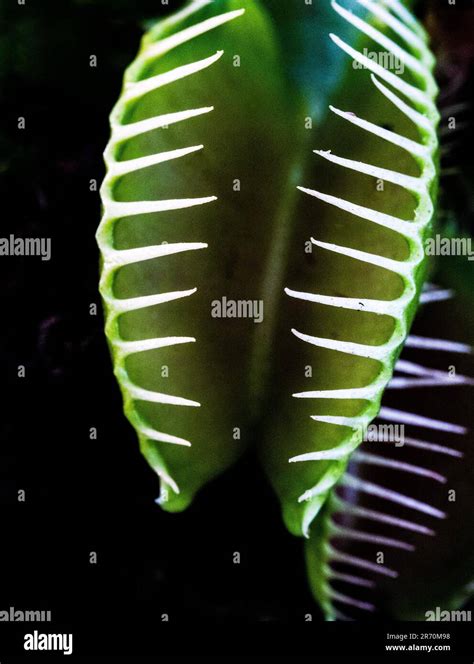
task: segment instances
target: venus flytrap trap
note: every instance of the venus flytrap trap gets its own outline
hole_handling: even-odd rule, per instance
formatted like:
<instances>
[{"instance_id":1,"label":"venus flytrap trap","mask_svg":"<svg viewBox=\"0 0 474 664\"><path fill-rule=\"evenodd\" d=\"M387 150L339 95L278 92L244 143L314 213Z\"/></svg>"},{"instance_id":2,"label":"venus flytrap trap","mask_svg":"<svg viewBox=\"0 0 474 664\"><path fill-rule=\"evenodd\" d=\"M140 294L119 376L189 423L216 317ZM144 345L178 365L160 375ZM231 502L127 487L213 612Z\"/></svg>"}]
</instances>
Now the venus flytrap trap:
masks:
<instances>
[{"instance_id":1,"label":"venus flytrap trap","mask_svg":"<svg viewBox=\"0 0 474 664\"><path fill-rule=\"evenodd\" d=\"M469 447L466 439L472 419L466 412L474 379L459 372L442 371L430 368L441 360L450 368L466 366L469 373L473 372L472 347L467 344L411 334L407 340L405 352L420 359L420 363L405 359L399 360L385 398L395 392L407 393L408 409L381 407L378 421L403 423L405 430L403 451L365 441L360 450L353 454L348 470L324 506L321 516L315 522L306 545L307 568L312 589L328 619L352 620L370 616L377 610L398 619L423 620L439 605L450 610L460 607L472 593L472 539L455 525L456 539L462 540L460 544L454 541L450 523L468 518L470 499L458 506L452 501L454 478L469 461ZM449 305L466 337L472 340L473 328L466 315L459 316L464 298L459 294ZM455 296L443 289L430 287L424 294L431 310ZM442 417L432 402L444 401L442 396L461 401L450 416ZM421 402L423 415L413 412L413 401ZM440 333L449 330L450 322L437 325ZM435 320L448 321L448 316L437 313Z\"/></svg>"},{"instance_id":2,"label":"venus flytrap trap","mask_svg":"<svg viewBox=\"0 0 474 664\"><path fill-rule=\"evenodd\" d=\"M426 270L424 243L432 231L436 191L437 113L434 101L437 89L431 73L433 59L424 40L401 24L394 15L367 1L359 3L370 9L378 7L377 15L418 55L418 60L366 21L349 12L336 2L331 4L344 20L351 22L374 46L395 51L414 78L409 83L368 59L334 34L331 39L354 60L362 62L368 71L349 70L340 95L345 104L350 99L350 113L331 106L335 118L329 118L319 131L320 140L346 151L349 144L354 158L348 159L324 150L316 151L319 158L336 166L332 171L324 162L315 164L313 177L339 193L334 196L308 187L298 187L309 199L300 203L299 216L306 221L296 235L288 275L295 285L285 289L292 302L284 304L284 315L299 345L282 333L280 349L275 358L278 408L268 425L268 443L264 445L263 460L282 499L286 524L293 533L308 536L309 528L333 487L344 472L351 454L362 441L361 430L367 427L379 411L380 401L415 314ZM309 236L315 249L313 266L303 263L301 249ZM312 389L303 391L305 368L312 367ZM297 400L289 404L283 385L294 385L293 397ZM328 239L324 241L311 237L316 231ZM370 113L378 122L369 122L363 116ZM313 204L314 198L323 202L329 209ZM399 95L413 99L411 106ZM322 332L307 334L308 327Z\"/></svg>"},{"instance_id":3,"label":"venus flytrap trap","mask_svg":"<svg viewBox=\"0 0 474 664\"><path fill-rule=\"evenodd\" d=\"M285 7L285 17L275 0L196 0L170 18L159 22L145 35L140 52L125 74L123 91L111 116L111 138L104 154L108 171L101 190L104 213L97 235L102 258L101 291L106 313L106 332L126 414L138 434L141 451L161 480L160 504L170 512L185 509L201 487L232 464L249 444L255 443L268 476L281 500L285 522L291 533L306 536L311 587L329 619L336 617L333 560L350 554L334 552L330 539L351 531L333 524L331 517L342 506L334 488L363 481L346 472L349 463L380 464L369 453L356 451L380 408L382 396L390 381L419 304L429 264L424 248L433 231L438 183L436 85L432 73L434 62L423 29L399 0L320 2L317 8ZM253 315L213 315L216 302L261 304ZM287 31L307 39L301 58ZM439 374L420 370L425 381L441 381ZM378 543L397 547L394 537L379 535ZM323 71L325 62L335 63L331 76ZM386 569L368 560L367 570ZM380 63L400 63L396 72ZM346 581L355 575L339 572Z\"/></svg>"},{"instance_id":4,"label":"venus flytrap trap","mask_svg":"<svg viewBox=\"0 0 474 664\"><path fill-rule=\"evenodd\" d=\"M140 54L126 73L122 96L112 114L112 137L105 154L108 171L102 190L104 215L98 234L103 263L101 290L107 312L106 331L114 359L115 371L124 396L125 412L139 435L142 452L162 479L162 505L169 510L184 509L204 483L231 464L242 452L249 439L248 429L260 398L264 358L259 349L268 333L271 315L256 327L250 318L212 317L212 301L264 301L268 308L282 290L285 238L287 231L286 207L295 187L280 196L255 194L255 177L262 181L262 191L285 191L293 166L295 145L290 142L292 97L279 73L282 68L269 20L257 4L227 0L218 2L195 2L171 19L159 23L145 36ZM233 67L236 54L245 59L241 67ZM159 379L162 366L168 367L168 378ZM241 191L234 191L234 180L241 181Z\"/></svg>"}]
</instances>

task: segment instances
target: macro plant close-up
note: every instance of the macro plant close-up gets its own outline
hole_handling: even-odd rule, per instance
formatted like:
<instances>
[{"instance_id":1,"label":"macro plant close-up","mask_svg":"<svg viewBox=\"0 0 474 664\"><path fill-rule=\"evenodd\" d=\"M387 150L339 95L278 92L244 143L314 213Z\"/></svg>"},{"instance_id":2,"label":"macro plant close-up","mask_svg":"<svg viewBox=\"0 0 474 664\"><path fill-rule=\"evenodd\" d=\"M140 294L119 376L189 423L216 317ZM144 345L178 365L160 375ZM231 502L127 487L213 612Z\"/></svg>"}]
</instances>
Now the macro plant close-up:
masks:
<instances>
[{"instance_id":1,"label":"macro plant close-up","mask_svg":"<svg viewBox=\"0 0 474 664\"><path fill-rule=\"evenodd\" d=\"M2 495L14 518L37 520L46 511L75 525L62 557L76 597L100 595L97 612L136 610L151 619L173 623L183 607L192 621L200 613L209 623L256 622L469 622L474 588L474 420L474 268L472 176L470 153L474 9L468 3L397 0L204 0L137 3L71 0L65 6L51 2L50 21L28 2L2 9L1 83L7 120L2 129L2 186L20 202L19 226L5 224L2 262L9 261L6 286L13 324L5 342L14 403L4 434L8 441L22 420L22 455L6 446ZM52 579L46 593L37 570L27 572L22 602L48 596L53 606L65 606L64 589L45 549L38 560ZM51 239L49 259L44 244L17 240L32 236ZM448 649L438 626L430 641ZM14 581L4 596L17 605ZM29 293L20 307L15 293Z\"/></svg>"},{"instance_id":2,"label":"macro plant close-up","mask_svg":"<svg viewBox=\"0 0 474 664\"><path fill-rule=\"evenodd\" d=\"M340 605L372 613L378 606L339 588L378 589L377 576L396 579L398 572L380 561L394 559L392 550L413 551L417 535L436 536L431 526L447 514L434 505L399 490L390 474L382 485L371 481L372 468L385 468L445 484L449 480L430 468L433 455L457 456L459 450L410 439L408 446L425 452L422 465L411 464L396 450L379 450L384 441L358 449L376 415L391 425L460 435L463 426L380 405L385 389L472 386L474 379L398 358L405 343L428 353L469 353L467 345L408 334L418 307L448 295L440 287L425 291L430 269L426 242L435 235L439 172L437 86L432 73L434 61L424 29L400 2L319 3L311 41L329 40L343 52L336 65L338 80L298 79L270 21L272 3L195 2L150 30L125 76L123 91L111 116L111 138L105 153L107 174L101 189L104 213L97 236L102 258L101 292L106 310L106 330L127 416L137 432L143 454L162 481L159 502L165 510L178 511L186 507L204 483L227 468L247 445L257 445L263 466L280 499L286 525L292 533L306 537L308 573L314 593L329 619L341 616ZM391 596L397 585L384 583L380 608L414 618L432 605L399 607ZM470 581L468 566L441 602L450 607ZM362 507L364 493L389 503L387 514ZM374 545L362 557L351 552L359 544ZM382 64L384 58L396 63L403 75ZM261 304L262 321L250 318ZM396 368L404 376L391 380ZM411 516L399 519L400 508Z\"/></svg>"}]
</instances>

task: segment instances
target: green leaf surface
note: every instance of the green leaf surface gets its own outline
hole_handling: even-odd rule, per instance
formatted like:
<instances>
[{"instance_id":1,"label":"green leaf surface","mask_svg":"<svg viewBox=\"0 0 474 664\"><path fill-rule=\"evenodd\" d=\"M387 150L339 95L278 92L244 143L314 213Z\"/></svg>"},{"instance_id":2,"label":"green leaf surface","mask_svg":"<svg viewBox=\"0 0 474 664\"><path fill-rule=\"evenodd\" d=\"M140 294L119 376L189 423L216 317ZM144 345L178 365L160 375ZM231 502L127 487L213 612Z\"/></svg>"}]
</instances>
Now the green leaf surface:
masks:
<instances>
[{"instance_id":1,"label":"green leaf surface","mask_svg":"<svg viewBox=\"0 0 474 664\"><path fill-rule=\"evenodd\" d=\"M437 348L405 348L403 358L422 369L445 372L447 383L407 388L388 392L383 399L386 405L455 426L457 431L446 431L406 425L403 445L375 442L364 443L364 452L397 462L393 469L367 465L360 461L351 465L351 475L359 480L385 489L378 497L346 485L346 491L330 498L313 526L305 547L308 576L313 593L330 621L352 611L359 619L372 615L352 601L372 604L383 615L400 620L424 621L445 611L458 611L473 592L474 534L470 525L474 518L471 492L474 480L472 435L473 425L474 355L468 349L474 347L473 287L474 283L473 263L465 256L439 257L435 278L438 287L452 291L452 297L421 307L415 322L414 333L421 340L435 339ZM421 475L407 472L407 463L423 471ZM336 524L344 526L351 537L341 537ZM362 541L367 532L379 540ZM410 504L400 502L400 496L415 501ZM414 447L409 445L411 439L422 442ZM338 556L341 552L347 556L344 562ZM397 502L389 492L396 493L399 497ZM380 515L389 516L389 521L380 519Z\"/></svg>"},{"instance_id":2,"label":"green leaf surface","mask_svg":"<svg viewBox=\"0 0 474 664\"><path fill-rule=\"evenodd\" d=\"M246 3L202 0L150 29L139 55L126 74L123 92L112 114L112 138L106 152L108 174L102 190L104 216L98 235L104 263L101 287L107 310L107 331L128 417L139 433L143 453L164 481L163 503L170 511L185 508L201 485L227 467L254 438L258 443L266 470L281 499L287 527L296 534L305 534L361 439L361 430L377 415L380 400L413 318L427 267L422 244L431 231L436 193L436 88L430 72L433 63L422 29L398 2L392 2L393 14L368 0L358 2L354 15L336 3L291 10L286 24L276 3ZM214 317L215 308L223 300L236 304L245 302L261 308L261 316ZM331 102L342 108L326 117L322 110ZM399 95L414 99L407 107ZM326 35L332 25L338 37ZM316 147L330 152L311 154Z\"/></svg>"},{"instance_id":3,"label":"green leaf surface","mask_svg":"<svg viewBox=\"0 0 474 664\"><path fill-rule=\"evenodd\" d=\"M348 57L344 84L332 101L337 110L312 133L313 146L320 150L307 170L299 199L286 281L288 298L282 302L273 366L274 374L260 456L282 501L285 523L292 533L308 535L309 528L362 439L364 430L378 413L381 398L414 316L428 265L423 247L432 230L436 192L437 113L433 102L437 91L430 70L434 60L418 35L399 56L407 60L399 76L376 67L372 70L400 94L412 93L418 114L410 117L374 83L368 70L353 65L356 53L371 53L378 64L387 55L384 33L375 41L372 24L362 23L366 38Z\"/></svg>"},{"instance_id":4,"label":"green leaf surface","mask_svg":"<svg viewBox=\"0 0 474 664\"><path fill-rule=\"evenodd\" d=\"M102 189L104 216L98 235L104 261L101 288L107 310L107 333L128 417L138 432L143 453L162 479L162 505L171 512L185 508L200 487L239 457L247 445L265 381L267 345L272 333L272 312L283 287L288 215L297 185L293 182L298 141L294 113L297 103L281 73L282 68L272 25L257 3L250 3L242 12L242 2L224 0L212 3L197 3L170 19L160 22L145 36L140 54L126 73L123 92L112 114L112 137L106 152L108 175ZM264 322L255 323L253 318L215 317L221 301L265 302ZM143 211L143 201L167 201L158 212ZM153 300L132 299L170 293L169 300L155 305ZM163 163L129 161L168 153ZM159 340L133 347L122 343L152 339ZM147 123L157 121L167 126L147 131ZM168 339L169 345L160 347L160 339ZM142 253L125 253L143 247Z\"/></svg>"}]
</instances>

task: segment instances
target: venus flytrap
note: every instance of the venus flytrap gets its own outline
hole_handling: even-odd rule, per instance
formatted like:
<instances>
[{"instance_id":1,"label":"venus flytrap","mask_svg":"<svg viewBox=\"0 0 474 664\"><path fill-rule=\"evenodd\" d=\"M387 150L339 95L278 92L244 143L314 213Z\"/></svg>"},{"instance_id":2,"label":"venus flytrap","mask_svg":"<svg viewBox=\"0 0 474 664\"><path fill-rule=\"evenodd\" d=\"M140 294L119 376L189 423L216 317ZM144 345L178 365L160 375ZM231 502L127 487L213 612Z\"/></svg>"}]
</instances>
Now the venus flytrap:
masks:
<instances>
[{"instance_id":1,"label":"venus flytrap","mask_svg":"<svg viewBox=\"0 0 474 664\"><path fill-rule=\"evenodd\" d=\"M389 383L387 393L402 390L411 395L410 412L384 406L379 413L379 422L402 422L405 429L403 455L395 447L367 442L352 455L349 467L311 528L311 536L305 546L308 574L312 589L328 620L347 620L362 619L380 610L396 619L421 620L437 605L453 610L460 607L472 593L472 540L459 525L469 514L470 497L466 496L466 503L456 506L449 503L450 487L454 484L452 467L456 464L458 474L470 459L467 420L465 404L469 404L474 379L459 372L449 379L447 373L429 367L442 359L450 366L466 366L468 373L473 371L472 346L435 338L410 335L406 344L407 352L416 352L425 365L402 359L396 363L396 375ZM465 298L460 294L449 304L466 338L472 339L474 330L462 302ZM460 404L448 418L432 408L426 413L426 408L437 391ZM451 325L441 311L440 333L447 331ZM441 306L444 301L441 297L428 302L431 309ZM451 518L457 529L456 541L448 529ZM422 416L414 412L414 403L424 405ZM442 294L441 288L426 292Z\"/></svg>"},{"instance_id":2,"label":"venus flytrap","mask_svg":"<svg viewBox=\"0 0 474 664\"><path fill-rule=\"evenodd\" d=\"M289 262L287 294L292 301L282 305L282 325L290 326L297 343L282 333L275 359L277 409L267 424L268 439L263 446L262 459L282 500L286 525L292 532L308 536L310 525L346 468L348 460L363 439L361 433L379 412L382 394L389 381L415 313L427 266L424 243L432 231L437 184L437 112L434 101L437 90L431 71L433 60L426 44L391 13L389 24L406 49L418 52L417 66L412 55L371 25L333 2L333 9L352 24L376 46L393 49L405 63L414 80L409 82L380 67L334 34L330 38L354 61L364 63L365 71L349 71L340 95L346 105L350 99L350 113L330 105L333 114L319 130L320 140L358 157L349 159L327 150L315 151L319 159L310 177L336 191L338 196L299 186L308 199L299 203L298 216L305 221L293 241L294 248ZM314 254L314 265L305 264L301 249L309 236ZM284 385L292 385L293 404L284 392ZM305 378L305 367L313 367L311 379ZM378 122L366 120L364 114L375 116ZM316 232L328 239L314 239ZM372 8L372 3L362 2L363 7ZM380 21L387 15L377 12ZM312 389L302 387L312 382Z\"/></svg>"},{"instance_id":3,"label":"venus flytrap","mask_svg":"<svg viewBox=\"0 0 474 664\"><path fill-rule=\"evenodd\" d=\"M423 29L399 0L348 0L317 5L318 20L308 19L300 6L283 18L276 0L196 0L170 18L155 25L144 38L140 52L125 74L123 91L111 116L111 138L104 155L108 171L101 190L104 212L97 236L102 258L101 292L106 310L106 332L127 416L138 435L142 452L161 480L160 504L170 512L185 509L202 486L233 463L251 442L258 446L262 463L281 501L285 523L292 533L310 538L307 547L312 590L330 619L336 617L335 595L329 581L336 573L329 562L348 555L332 549L333 535L357 536L332 522L330 516L341 506L334 487L361 481L346 472L349 462L376 464L372 455L354 456L379 408L419 305L428 268L425 246L433 231L438 181L436 86L432 73L434 61ZM262 316L213 316L214 303L261 303ZM321 52L321 63L306 46L300 58L287 27ZM377 541L391 547L404 546L397 538L380 535ZM391 577L390 568L368 562L366 568ZM379 64L396 60L402 66L398 74ZM322 71L328 60L335 63L330 75ZM403 469L420 474L413 464ZM440 380L433 372L424 379Z\"/></svg>"},{"instance_id":4,"label":"venus flytrap","mask_svg":"<svg viewBox=\"0 0 474 664\"><path fill-rule=\"evenodd\" d=\"M102 256L101 292L106 308L106 332L114 360L115 373L123 393L126 414L139 435L141 450L162 481L161 504L170 511L184 509L201 486L235 460L245 448L262 388L265 358L259 347L270 334L271 314L257 327L252 319L211 316L213 301L264 301L268 308L282 290L288 205L297 188L285 189L292 176L294 150L291 92L278 72L282 69L269 19L257 4L224 0L217 2L196 1L170 19L159 23L145 36L140 53L125 75L123 92L111 116L112 135L105 153L107 173L101 192L105 212L97 236ZM282 195L257 196L255 189L256 178L261 179L267 192L280 191ZM237 53L244 59L240 67L233 67Z\"/></svg>"}]
</instances>

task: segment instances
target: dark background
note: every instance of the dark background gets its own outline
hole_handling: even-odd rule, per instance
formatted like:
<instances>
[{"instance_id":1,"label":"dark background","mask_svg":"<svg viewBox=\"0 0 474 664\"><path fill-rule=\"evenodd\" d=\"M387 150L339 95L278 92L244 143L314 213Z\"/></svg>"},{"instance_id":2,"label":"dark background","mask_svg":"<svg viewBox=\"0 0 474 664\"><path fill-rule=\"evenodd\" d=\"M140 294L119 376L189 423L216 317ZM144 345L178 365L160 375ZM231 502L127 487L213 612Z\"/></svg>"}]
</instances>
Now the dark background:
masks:
<instances>
[{"instance_id":1,"label":"dark background","mask_svg":"<svg viewBox=\"0 0 474 664\"><path fill-rule=\"evenodd\" d=\"M275 497L251 451L241 462L202 491L194 505L183 514L167 515L153 502L159 493L158 480L139 453L135 434L122 415L121 398L112 371L106 344L98 292L98 253L94 236L100 217L99 193L89 191L89 179L103 179L102 151L109 137L108 115L118 96L123 72L137 51L144 21L168 13L184 3L173 0L163 9L157 0L45 0L18 7L16 0L0 0L0 192L2 236L51 237L53 258L47 263L36 257L3 257L0 263L2 408L0 420L0 500L1 514L0 573L0 608L51 609L53 621L48 629L63 622L88 635L111 628L115 641L114 654L134 644L135 652L158 652L160 638L168 649L206 650L199 637L181 628L177 642L168 643L161 613L169 614L170 635L176 624L212 625L214 643L225 643L219 626L268 622L301 624L306 613L322 619L307 586L301 542L286 533ZM26 130L17 130L17 116L26 117ZM98 428L98 440L89 440L90 426ZM89 55L97 54L98 68L89 67ZM26 366L26 378L17 378L18 365ZM98 304L98 316L89 315L90 303ZM90 551L97 552L97 565L89 564ZM26 502L17 502L20 489L26 490ZM241 554L241 565L232 563L233 552Z\"/></svg>"}]
</instances>

